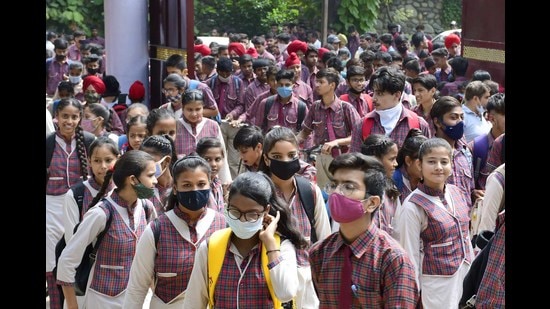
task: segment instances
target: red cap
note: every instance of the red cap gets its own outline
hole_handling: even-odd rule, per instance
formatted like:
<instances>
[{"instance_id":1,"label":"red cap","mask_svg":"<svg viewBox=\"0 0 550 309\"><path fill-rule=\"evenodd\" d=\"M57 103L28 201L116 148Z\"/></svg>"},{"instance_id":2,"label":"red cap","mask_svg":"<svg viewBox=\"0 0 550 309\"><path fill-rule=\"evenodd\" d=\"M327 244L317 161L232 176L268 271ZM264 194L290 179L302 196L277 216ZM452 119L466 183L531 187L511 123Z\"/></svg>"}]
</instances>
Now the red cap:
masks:
<instances>
[{"instance_id":1,"label":"red cap","mask_svg":"<svg viewBox=\"0 0 550 309\"><path fill-rule=\"evenodd\" d=\"M323 55L327 52L328 52L330 51L326 48L322 47L318 49L318 58L321 59L322 59Z\"/></svg>"},{"instance_id":2,"label":"red cap","mask_svg":"<svg viewBox=\"0 0 550 309\"><path fill-rule=\"evenodd\" d=\"M457 35L453 33L446 36L444 42L446 48L451 48L454 43L459 44L461 43L460 37Z\"/></svg>"},{"instance_id":3,"label":"red cap","mask_svg":"<svg viewBox=\"0 0 550 309\"><path fill-rule=\"evenodd\" d=\"M83 80L83 91L86 91L89 86L92 85L94 89L95 89L97 93L101 94L105 93L106 87L102 79L94 75L86 76Z\"/></svg>"},{"instance_id":4,"label":"red cap","mask_svg":"<svg viewBox=\"0 0 550 309\"><path fill-rule=\"evenodd\" d=\"M197 44L199 45L194 45L194 52L198 52L199 53L203 56L207 56L211 54L211 50L209 47L204 44Z\"/></svg>"},{"instance_id":5,"label":"red cap","mask_svg":"<svg viewBox=\"0 0 550 309\"><path fill-rule=\"evenodd\" d=\"M292 53L293 52L302 51L304 55L306 54L307 50L307 43L304 42L299 40L294 40L287 46L287 50L288 54Z\"/></svg>"},{"instance_id":6,"label":"red cap","mask_svg":"<svg viewBox=\"0 0 550 309\"><path fill-rule=\"evenodd\" d=\"M295 52L292 52L286 60L285 63L285 67L287 68L293 65L300 64L301 64L301 62L299 58Z\"/></svg>"},{"instance_id":7,"label":"red cap","mask_svg":"<svg viewBox=\"0 0 550 309\"><path fill-rule=\"evenodd\" d=\"M132 101L140 101L144 99L145 95L145 88L142 82L138 80L136 80L130 87L129 89L128 96Z\"/></svg>"},{"instance_id":8,"label":"red cap","mask_svg":"<svg viewBox=\"0 0 550 309\"><path fill-rule=\"evenodd\" d=\"M253 59L257 59L259 55L258 54L255 48L254 47L250 47L246 52L246 54L247 54L251 55Z\"/></svg>"},{"instance_id":9,"label":"red cap","mask_svg":"<svg viewBox=\"0 0 550 309\"><path fill-rule=\"evenodd\" d=\"M231 51L233 51L239 56L243 56L241 55L245 54L245 49L242 43L238 42L233 42L229 44L228 48L228 52L231 53Z\"/></svg>"}]
</instances>

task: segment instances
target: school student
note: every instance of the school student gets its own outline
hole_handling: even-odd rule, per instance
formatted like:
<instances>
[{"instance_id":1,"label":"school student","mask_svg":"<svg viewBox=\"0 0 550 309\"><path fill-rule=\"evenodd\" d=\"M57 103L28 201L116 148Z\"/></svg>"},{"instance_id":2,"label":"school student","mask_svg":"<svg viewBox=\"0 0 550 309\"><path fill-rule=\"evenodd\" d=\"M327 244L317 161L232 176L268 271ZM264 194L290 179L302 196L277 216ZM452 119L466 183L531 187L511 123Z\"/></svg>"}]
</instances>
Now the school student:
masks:
<instances>
[{"instance_id":1,"label":"school student","mask_svg":"<svg viewBox=\"0 0 550 309\"><path fill-rule=\"evenodd\" d=\"M409 256L396 240L373 224L372 216L380 204L387 182L384 168L378 159L358 153L347 153L334 158L329 167L332 177L329 187L329 206L333 220L339 223L339 230L311 247L309 251L309 258L313 280L322 308L416 308L419 297L419 290L415 279L414 266Z\"/></svg>"},{"instance_id":2,"label":"school student","mask_svg":"<svg viewBox=\"0 0 550 309\"><path fill-rule=\"evenodd\" d=\"M184 302L184 308L204 308L208 305L212 308L281 308L281 304L292 300L296 295L299 284L295 250L304 249L308 244L299 231L288 208L282 204L276 194L275 186L268 176L260 172L245 172L236 177L230 187L228 205L224 212L229 228L214 232L209 239L201 244L196 254L194 264Z\"/></svg>"},{"instance_id":3,"label":"school student","mask_svg":"<svg viewBox=\"0 0 550 309\"><path fill-rule=\"evenodd\" d=\"M132 150L121 156L112 169L107 172L103 185L92 202L91 207L84 216L77 230L67 244L59 259L57 267L57 283L62 286L67 308L78 308L74 286L76 269L80 263L86 248L90 243L94 243L101 232L106 231L96 254L96 258L88 279L83 308L121 308L123 303L131 267L137 243L143 232L148 222L157 216L151 201L146 200L154 194L156 164L152 156L140 150ZM116 188L109 197L103 197L111 179L112 178Z\"/></svg>"},{"instance_id":4,"label":"school student","mask_svg":"<svg viewBox=\"0 0 550 309\"><path fill-rule=\"evenodd\" d=\"M422 143L428 139L426 138L419 129L413 128L409 132L407 137L398 152L396 160L397 162L397 167L393 173L392 178L400 193L399 198L402 204L407 196L416 188L421 178L420 170L415 162L418 160L418 152Z\"/></svg>"},{"instance_id":5,"label":"school student","mask_svg":"<svg viewBox=\"0 0 550 309\"><path fill-rule=\"evenodd\" d=\"M147 117L146 124L147 131L148 135L163 135L167 133L174 142L176 137L177 121L176 117L173 112L168 109L157 108L152 110Z\"/></svg>"},{"instance_id":6,"label":"school student","mask_svg":"<svg viewBox=\"0 0 550 309\"><path fill-rule=\"evenodd\" d=\"M46 268L45 272L48 285L48 292L52 308L62 308L61 300L52 271L56 264L55 259L55 246L64 233L63 206L65 195L71 186L88 178L87 148L96 137L92 134L84 131L80 125L83 114L83 105L75 98L60 99L54 111L54 115L58 125L56 130L46 137L46 147L47 151L46 160L46 259Z\"/></svg>"},{"instance_id":7,"label":"school student","mask_svg":"<svg viewBox=\"0 0 550 309\"><path fill-rule=\"evenodd\" d=\"M150 199L154 206L156 211L159 215L165 212L165 207L173 185L173 177L171 173L171 169L176 157L174 143L167 134L165 135L153 135L146 138L141 144L139 149L148 153L155 158L157 170L155 175L157 179L157 183L155 186L154 194Z\"/></svg>"},{"instance_id":8,"label":"school student","mask_svg":"<svg viewBox=\"0 0 550 309\"><path fill-rule=\"evenodd\" d=\"M310 205L301 198L306 189L298 184L300 180L296 174L300 170L298 143L292 129L285 127L275 127L265 135L262 159L259 170L270 176L276 188L276 194L290 210L298 225L299 232L308 240L309 245L328 236L332 232L321 189L315 184L305 180L305 186L310 186L309 192L313 195L312 201L315 205ZM316 308L320 305L316 296L311 278L311 273L308 260L307 248L297 251L298 274L300 283L296 301L297 308ZM313 207L313 214L308 214L307 207Z\"/></svg>"},{"instance_id":9,"label":"school student","mask_svg":"<svg viewBox=\"0 0 550 309\"><path fill-rule=\"evenodd\" d=\"M214 231L227 227L224 215L208 207L210 194L211 168L205 160L197 156L188 156L175 162L171 170L174 177L174 183L165 212L146 228L137 245L136 254L131 267L127 291L125 297L123 308L142 309L149 287L154 291L149 304L149 308L182 308L195 258L195 253L200 244L209 237Z\"/></svg>"},{"instance_id":10,"label":"school student","mask_svg":"<svg viewBox=\"0 0 550 309\"><path fill-rule=\"evenodd\" d=\"M196 149L197 154L206 160L210 166L211 170L211 177L210 182L211 190L209 206L220 213L222 213L226 203L226 198L227 186L223 186L219 177L219 172L223 166L225 154L223 146L220 140L212 137L203 137L198 141Z\"/></svg>"},{"instance_id":11,"label":"school student","mask_svg":"<svg viewBox=\"0 0 550 309\"><path fill-rule=\"evenodd\" d=\"M454 150L448 142L441 138L430 138L420 145L418 166L421 170L423 180L419 183L417 187L404 201L402 207L402 212L396 223L396 228L399 232L399 242L408 253L414 265L417 283L421 292L421 302L424 309L437 308L456 308L462 295L463 281L469 269L474 256L469 230L469 208L467 198L457 186L448 183L448 178L451 174L453 162L452 158Z\"/></svg>"},{"instance_id":12,"label":"school student","mask_svg":"<svg viewBox=\"0 0 550 309\"><path fill-rule=\"evenodd\" d=\"M126 124L126 130L127 134L120 136L119 139L120 151L123 153L130 150L139 149L142 142L147 136L147 116L137 115L136 117L130 118ZM121 144L121 140L125 140L125 142Z\"/></svg>"}]
</instances>

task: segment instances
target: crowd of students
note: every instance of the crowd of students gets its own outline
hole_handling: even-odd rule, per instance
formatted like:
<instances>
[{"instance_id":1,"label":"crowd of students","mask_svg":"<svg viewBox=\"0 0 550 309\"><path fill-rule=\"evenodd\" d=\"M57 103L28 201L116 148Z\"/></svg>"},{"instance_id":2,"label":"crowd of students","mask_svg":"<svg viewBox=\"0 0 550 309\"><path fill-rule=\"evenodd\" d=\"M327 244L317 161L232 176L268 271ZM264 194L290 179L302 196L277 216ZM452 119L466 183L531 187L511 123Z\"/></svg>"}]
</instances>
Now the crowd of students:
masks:
<instances>
[{"instance_id":1,"label":"crowd of students","mask_svg":"<svg viewBox=\"0 0 550 309\"><path fill-rule=\"evenodd\" d=\"M89 48L84 34L76 33L74 46L62 38L53 39L54 55L46 60L46 142L47 146L46 221L46 278L51 308L143 308L147 293L152 293L149 308L434 308L456 308L461 298L463 281L480 249L475 238L482 230L499 230L504 213L505 96L486 71L478 71L471 79L464 76L469 62L460 56L460 37L453 35L440 47L431 45L421 30L410 39L391 28L387 34L367 33L360 35L351 27L349 36L330 34L326 45L317 48L309 34L302 40L285 33L256 36L231 35L229 46L195 44L195 71L190 73L182 55L173 54L164 61L163 102L153 109L142 103L146 95L142 81L137 81L124 93L115 77L104 71L104 51L83 55ZM85 248L105 230L84 296L77 296L73 287L76 270ZM504 308L504 271L482 281L475 308ZM55 246L63 236L67 244L56 263ZM315 160L302 155L308 148L321 146ZM490 249L503 253L503 233L497 233L499 238ZM504 254L490 254L493 263L504 268Z\"/></svg>"}]
</instances>

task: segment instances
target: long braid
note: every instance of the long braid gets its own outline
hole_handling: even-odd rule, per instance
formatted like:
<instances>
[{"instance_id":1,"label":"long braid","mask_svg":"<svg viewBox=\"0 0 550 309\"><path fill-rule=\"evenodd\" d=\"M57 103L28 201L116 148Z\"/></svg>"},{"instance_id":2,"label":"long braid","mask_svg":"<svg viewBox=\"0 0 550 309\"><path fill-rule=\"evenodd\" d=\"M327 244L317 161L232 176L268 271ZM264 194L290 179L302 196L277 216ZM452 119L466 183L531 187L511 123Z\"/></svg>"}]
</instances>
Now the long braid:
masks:
<instances>
[{"instance_id":1,"label":"long braid","mask_svg":"<svg viewBox=\"0 0 550 309\"><path fill-rule=\"evenodd\" d=\"M167 134L161 135L166 138L170 143L172 151L171 158L172 156L169 169L171 172L174 165L177 160L177 154L174 140Z\"/></svg>"},{"instance_id":2,"label":"long braid","mask_svg":"<svg viewBox=\"0 0 550 309\"><path fill-rule=\"evenodd\" d=\"M107 109L109 114L108 113L108 118L110 119L105 119L103 123L104 123L105 130L108 132L111 132L112 130L112 126L113 110L111 109Z\"/></svg>"},{"instance_id":3,"label":"long braid","mask_svg":"<svg viewBox=\"0 0 550 309\"><path fill-rule=\"evenodd\" d=\"M87 150L84 141L84 139L83 130L79 123L75 129L75 133L77 149L77 152L80 163L80 170L83 180L86 180L88 177L88 171Z\"/></svg>"},{"instance_id":4,"label":"long braid","mask_svg":"<svg viewBox=\"0 0 550 309\"><path fill-rule=\"evenodd\" d=\"M97 194L91 202L89 206L89 208L93 207L95 205L99 202L99 200L105 196L107 188L108 188L113 174L113 170L108 170L105 176L104 177L104 181L102 186L100 189Z\"/></svg>"}]
</instances>

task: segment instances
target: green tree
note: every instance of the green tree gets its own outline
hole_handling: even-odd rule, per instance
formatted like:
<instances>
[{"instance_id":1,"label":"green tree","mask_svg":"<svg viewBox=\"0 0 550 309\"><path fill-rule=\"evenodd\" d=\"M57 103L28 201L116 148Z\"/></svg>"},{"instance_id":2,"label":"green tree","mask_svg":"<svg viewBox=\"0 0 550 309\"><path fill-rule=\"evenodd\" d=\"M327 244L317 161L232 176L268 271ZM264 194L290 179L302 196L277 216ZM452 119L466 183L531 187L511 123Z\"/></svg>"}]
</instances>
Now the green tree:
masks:
<instances>
[{"instance_id":1,"label":"green tree","mask_svg":"<svg viewBox=\"0 0 550 309\"><path fill-rule=\"evenodd\" d=\"M103 27L104 21L103 6L104 0L46 0L46 26L48 30L52 30L59 33L63 32L71 35L70 25L73 24L78 28L90 34L90 26L95 25L100 32Z\"/></svg>"}]
</instances>

